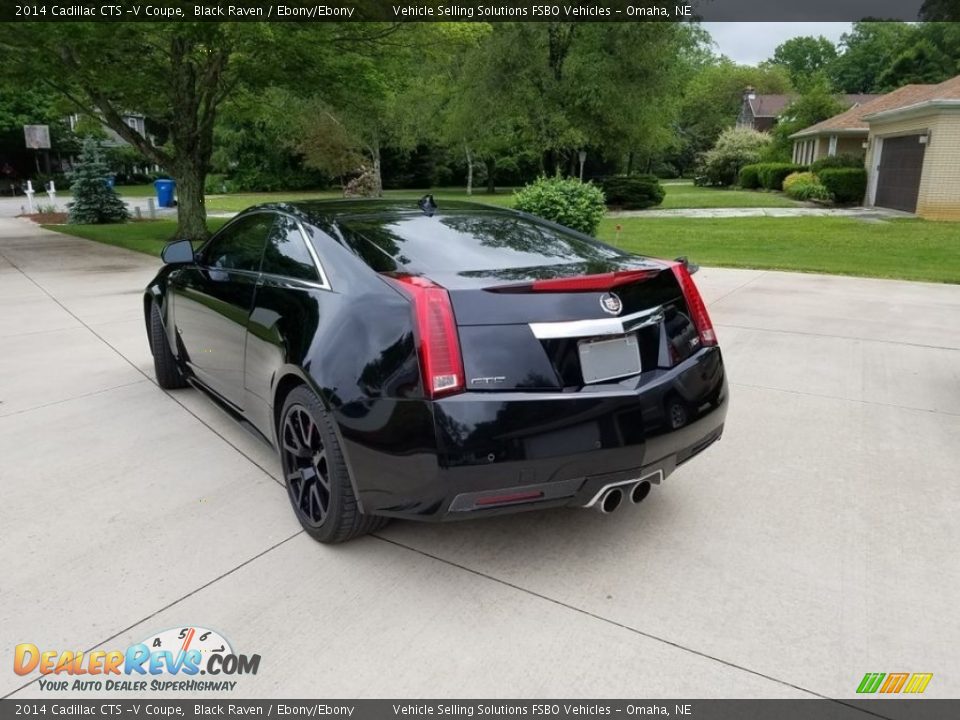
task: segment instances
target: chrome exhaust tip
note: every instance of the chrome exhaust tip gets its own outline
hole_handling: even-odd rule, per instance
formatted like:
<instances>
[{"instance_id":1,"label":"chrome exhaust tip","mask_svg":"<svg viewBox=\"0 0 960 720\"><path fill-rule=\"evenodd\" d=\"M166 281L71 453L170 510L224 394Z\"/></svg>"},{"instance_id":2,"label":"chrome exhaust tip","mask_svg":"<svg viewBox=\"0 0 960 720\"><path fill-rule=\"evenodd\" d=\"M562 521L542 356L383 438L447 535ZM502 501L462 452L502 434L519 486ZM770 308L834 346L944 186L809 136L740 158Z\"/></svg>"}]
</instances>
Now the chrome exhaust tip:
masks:
<instances>
[{"instance_id":1,"label":"chrome exhaust tip","mask_svg":"<svg viewBox=\"0 0 960 720\"><path fill-rule=\"evenodd\" d=\"M633 504L637 505L644 501L651 491L651 483L648 481L642 481L634 485L630 493L630 499Z\"/></svg>"},{"instance_id":2,"label":"chrome exhaust tip","mask_svg":"<svg viewBox=\"0 0 960 720\"><path fill-rule=\"evenodd\" d=\"M607 491L594 506L603 514L610 514L619 508L624 498L624 492L618 487L614 487Z\"/></svg>"}]
</instances>

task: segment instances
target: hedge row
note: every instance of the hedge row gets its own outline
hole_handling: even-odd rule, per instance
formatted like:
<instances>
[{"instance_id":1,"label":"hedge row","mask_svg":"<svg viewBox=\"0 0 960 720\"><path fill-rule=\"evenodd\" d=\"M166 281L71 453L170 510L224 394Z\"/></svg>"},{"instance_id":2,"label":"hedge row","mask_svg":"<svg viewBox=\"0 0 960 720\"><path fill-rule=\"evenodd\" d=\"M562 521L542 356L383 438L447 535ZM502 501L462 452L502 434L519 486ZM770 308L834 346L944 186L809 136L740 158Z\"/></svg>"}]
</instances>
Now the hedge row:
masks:
<instances>
[{"instance_id":1,"label":"hedge row","mask_svg":"<svg viewBox=\"0 0 960 720\"><path fill-rule=\"evenodd\" d=\"M631 176L612 176L605 178L602 182L602 188L606 197L607 206L628 210L643 209L662 203L665 192L657 177L653 175L633 175Z\"/></svg>"},{"instance_id":2,"label":"hedge row","mask_svg":"<svg viewBox=\"0 0 960 720\"><path fill-rule=\"evenodd\" d=\"M797 165L790 163L759 163L742 167L739 177L740 186L745 189L755 189L762 188L770 190L781 190L783 181L790 174L807 170L807 166Z\"/></svg>"},{"instance_id":3,"label":"hedge row","mask_svg":"<svg viewBox=\"0 0 960 720\"><path fill-rule=\"evenodd\" d=\"M841 155L826 156L814 161L810 166L811 172L818 173L823 169L832 168L864 168L864 159L855 155L849 154L839 154Z\"/></svg>"},{"instance_id":4,"label":"hedge row","mask_svg":"<svg viewBox=\"0 0 960 720\"><path fill-rule=\"evenodd\" d=\"M817 176L821 184L827 188L835 202L842 204L849 203L859 203L863 201L867 184L867 173L863 167L846 167L842 168L826 168L819 171Z\"/></svg>"}]
</instances>

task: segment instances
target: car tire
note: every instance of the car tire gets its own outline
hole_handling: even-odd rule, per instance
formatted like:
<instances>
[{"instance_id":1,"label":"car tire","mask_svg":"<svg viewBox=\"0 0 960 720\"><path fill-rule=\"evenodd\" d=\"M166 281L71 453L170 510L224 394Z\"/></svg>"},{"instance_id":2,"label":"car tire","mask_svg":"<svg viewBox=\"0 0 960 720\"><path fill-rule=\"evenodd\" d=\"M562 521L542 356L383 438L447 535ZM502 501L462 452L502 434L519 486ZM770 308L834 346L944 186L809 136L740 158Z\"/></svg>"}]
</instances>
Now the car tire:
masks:
<instances>
[{"instance_id":1,"label":"car tire","mask_svg":"<svg viewBox=\"0 0 960 720\"><path fill-rule=\"evenodd\" d=\"M150 314L150 346L154 361L155 375L158 385L165 389L175 389L186 388L188 384L173 355L162 321L159 309L156 303L152 303Z\"/></svg>"},{"instance_id":2,"label":"car tire","mask_svg":"<svg viewBox=\"0 0 960 720\"><path fill-rule=\"evenodd\" d=\"M287 395L280 416L277 434L285 485L296 516L308 534L321 543L340 543L379 529L387 523L387 518L361 513L332 420L317 396L307 386L299 386Z\"/></svg>"}]
</instances>

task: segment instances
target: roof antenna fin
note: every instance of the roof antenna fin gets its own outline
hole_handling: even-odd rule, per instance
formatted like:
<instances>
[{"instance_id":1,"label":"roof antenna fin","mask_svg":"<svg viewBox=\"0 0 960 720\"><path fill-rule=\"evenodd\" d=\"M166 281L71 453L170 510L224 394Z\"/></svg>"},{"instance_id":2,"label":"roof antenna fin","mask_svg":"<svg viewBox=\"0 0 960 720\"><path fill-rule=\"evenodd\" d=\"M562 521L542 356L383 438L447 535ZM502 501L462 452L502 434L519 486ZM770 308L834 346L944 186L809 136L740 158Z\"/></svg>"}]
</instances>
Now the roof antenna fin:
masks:
<instances>
[{"instance_id":1,"label":"roof antenna fin","mask_svg":"<svg viewBox=\"0 0 960 720\"><path fill-rule=\"evenodd\" d=\"M432 218L438 207L432 194L426 194L418 200L418 206L425 215Z\"/></svg>"}]
</instances>

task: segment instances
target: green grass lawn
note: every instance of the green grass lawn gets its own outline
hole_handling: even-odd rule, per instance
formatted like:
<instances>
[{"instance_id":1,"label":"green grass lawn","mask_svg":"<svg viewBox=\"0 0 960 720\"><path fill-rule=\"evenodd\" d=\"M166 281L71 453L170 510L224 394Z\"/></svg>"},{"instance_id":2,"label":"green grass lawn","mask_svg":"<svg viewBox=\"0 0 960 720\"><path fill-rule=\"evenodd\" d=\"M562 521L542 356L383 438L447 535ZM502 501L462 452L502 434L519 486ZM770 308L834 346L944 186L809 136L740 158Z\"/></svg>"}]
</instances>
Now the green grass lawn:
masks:
<instances>
[{"instance_id":1,"label":"green grass lawn","mask_svg":"<svg viewBox=\"0 0 960 720\"><path fill-rule=\"evenodd\" d=\"M654 209L664 209L746 207L795 207L803 206L779 193L696 187L690 182L674 182L663 185L666 193L663 203ZM337 191L290 193L247 193L207 196L207 209L216 212L237 212L255 204L310 199L337 199L343 196ZM387 198L414 200L429 192L440 202L446 199L465 200L499 206L512 206L513 188L505 188L492 195L482 191L475 192L472 196L467 196L463 188L438 188L430 190L389 190L384 193Z\"/></svg>"},{"instance_id":2,"label":"green grass lawn","mask_svg":"<svg viewBox=\"0 0 960 720\"><path fill-rule=\"evenodd\" d=\"M661 205L651 209L657 210L662 209L725 208L762 207L797 207L803 205L779 193L719 188L695 187L692 182L674 183L664 183L665 197Z\"/></svg>"},{"instance_id":3,"label":"green grass lawn","mask_svg":"<svg viewBox=\"0 0 960 720\"><path fill-rule=\"evenodd\" d=\"M711 208L738 207L794 207L802 205L779 193L696 187L689 181L669 181L664 184L666 195L662 204L653 209ZM321 191L262 193L239 193L207 196L207 210L214 212L238 212L256 204L312 199L341 199L343 194L338 190ZM514 188L500 188L496 194L488 194L483 188L479 188L469 197L462 188L439 188L428 190L389 190L384 193L387 198L415 200L430 192L440 201L446 199L470 201L499 206L511 206ZM138 198L152 197L156 194L152 184L126 186L117 186L116 190L120 196ZM67 190L60 195L71 196Z\"/></svg>"},{"instance_id":4,"label":"green grass lawn","mask_svg":"<svg viewBox=\"0 0 960 720\"><path fill-rule=\"evenodd\" d=\"M597 237L633 252L667 258L686 255L696 263L716 266L798 271L937 282L960 283L960 261L958 255L960 224L907 219L878 223L869 223L851 218L815 217L787 218L639 218L606 219L601 224ZM175 221L146 221L116 225L86 226L44 226L50 229L157 256L164 244L173 237L176 227ZM213 230L221 226L225 219L210 218L208 225ZM616 227L619 223L622 229L617 238Z\"/></svg>"},{"instance_id":5,"label":"green grass lawn","mask_svg":"<svg viewBox=\"0 0 960 720\"><path fill-rule=\"evenodd\" d=\"M917 219L898 219L883 223L869 223L851 218L814 217L786 218L752 217L748 218L615 218L602 221L597 237L633 252L667 258L685 255L698 264L731 267L801 271L937 282L960 283L960 223L930 222ZM617 239L616 224L623 228Z\"/></svg>"},{"instance_id":6,"label":"green grass lawn","mask_svg":"<svg viewBox=\"0 0 960 720\"><path fill-rule=\"evenodd\" d=\"M177 226L176 220L157 220L105 225L43 225L46 229L148 254L158 256L166 243L174 238ZM206 224L213 232L228 220L221 218L210 218Z\"/></svg>"}]
</instances>

